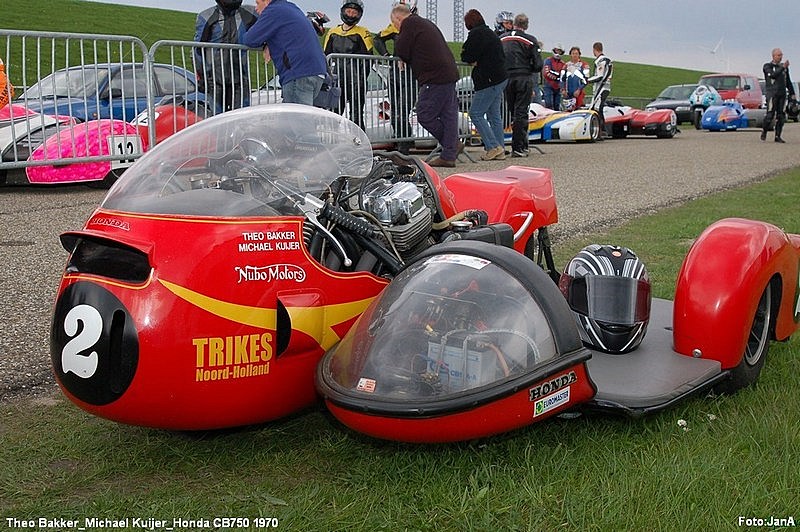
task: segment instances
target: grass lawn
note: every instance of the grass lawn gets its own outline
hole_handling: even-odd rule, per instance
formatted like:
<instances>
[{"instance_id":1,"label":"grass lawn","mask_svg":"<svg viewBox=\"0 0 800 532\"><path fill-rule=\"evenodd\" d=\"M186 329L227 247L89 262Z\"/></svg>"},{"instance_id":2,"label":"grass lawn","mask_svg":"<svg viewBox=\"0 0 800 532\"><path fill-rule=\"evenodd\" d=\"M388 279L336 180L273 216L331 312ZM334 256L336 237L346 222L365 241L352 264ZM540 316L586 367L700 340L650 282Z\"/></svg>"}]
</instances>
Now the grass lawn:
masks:
<instances>
[{"instance_id":1,"label":"grass lawn","mask_svg":"<svg viewBox=\"0 0 800 532\"><path fill-rule=\"evenodd\" d=\"M89 416L59 396L0 404L0 527L9 527L7 519L75 518L132 519L159 519L179 529L193 529L191 520L233 517L248 519L252 529L278 523L278 530L575 530L733 530L747 519L800 519L800 342L797 338L771 346L759 383L732 396L700 397L656 415L636 420L593 414L569 420L555 419L494 438L453 445L417 446L372 440L342 428L320 408L267 425L220 432L180 433L125 426ZM708 224L722 217L737 216L767 220L791 232L800 232L800 169L749 187L721 193L630 222L612 231L559 243L558 266L589 242L618 243L636 249L651 271L657 296L670 297L680 263L693 238Z\"/></svg>"}]
</instances>

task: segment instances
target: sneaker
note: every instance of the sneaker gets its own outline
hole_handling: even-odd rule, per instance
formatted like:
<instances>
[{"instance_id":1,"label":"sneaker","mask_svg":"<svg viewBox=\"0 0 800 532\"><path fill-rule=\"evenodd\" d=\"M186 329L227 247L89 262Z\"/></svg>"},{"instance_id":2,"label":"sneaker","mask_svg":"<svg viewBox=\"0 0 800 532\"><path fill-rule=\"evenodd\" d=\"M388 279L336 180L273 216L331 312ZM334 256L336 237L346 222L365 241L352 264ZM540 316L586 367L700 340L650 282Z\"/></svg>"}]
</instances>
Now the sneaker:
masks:
<instances>
[{"instance_id":1,"label":"sneaker","mask_svg":"<svg viewBox=\"0 0 800 532\"><path fill-rule=\"evenodd\" d=\"M480 158L485 161L494 160L501 160L505 159L505 152L503 146L497 146L497 147L487 150L482 154Z\"/></svg>"},{"instance_id":2,"label":"sneaker","mask_svg":"<svg viewBox=\"0 0 800 532\"><path fill-rule=\"evenodd\" d=\"M767 135L766 131L762 131L762 132L760 136L760 140L765 142Z\"/></svg>"},{"instance_id":3,"label":"sneaker","mask_svg":"<svg viewBox=\"0 0 800 532\"><path fill-rule=\"evenodd\" d=\"M529 156L527 151L517 150L513 150L511 156L515 158L525 157Z\"/></svg>"},{"instance_id":4,"label":"sneaker","mask_svg":"<svg viewBox=\"0 0 800 532\"><path fill-rule=\"evenodd\" d=\"M775 137L775 142L778 143L785 143L785 141L780 137Z\"/></svg>"},{"instance_id":5,"label":"sneaker","mask_svg":"<svg viewBox=\"0 0 800 532\"><path fill-rule=\"evenodd\" d=\"M434 159L427 163L433 167L441 167L454 168L456 165L455 161L448 160L437 157Z\"/></svg>"}]
</instances>

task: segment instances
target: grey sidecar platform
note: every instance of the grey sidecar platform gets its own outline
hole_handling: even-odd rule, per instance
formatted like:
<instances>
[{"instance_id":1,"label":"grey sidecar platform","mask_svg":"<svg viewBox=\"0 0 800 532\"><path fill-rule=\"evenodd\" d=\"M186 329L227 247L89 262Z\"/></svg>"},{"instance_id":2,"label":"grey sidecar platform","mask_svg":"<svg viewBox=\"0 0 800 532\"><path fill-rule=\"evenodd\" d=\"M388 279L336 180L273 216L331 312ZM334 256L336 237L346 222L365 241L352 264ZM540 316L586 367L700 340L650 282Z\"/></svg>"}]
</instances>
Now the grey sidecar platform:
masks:
<instances>
[{"instance_id":1,"label":"grey sidecar platform","mask_svg":"<svg viewBox=\"0 0 800 532\"><path fill-rule=\"evenodd\" d=\"M727 376L727 372L723 372L718 361L684 356L673 351L672 336L673 302L661 299L653 299L649 324L644 340L636 350L625 354L610 354L593 350L591 359L587 362L588 371L598 390L589 406L606 410L617 410L630 415L638 415L663 409L688 396L707 389Z\"/></svg>"}]
</instances>

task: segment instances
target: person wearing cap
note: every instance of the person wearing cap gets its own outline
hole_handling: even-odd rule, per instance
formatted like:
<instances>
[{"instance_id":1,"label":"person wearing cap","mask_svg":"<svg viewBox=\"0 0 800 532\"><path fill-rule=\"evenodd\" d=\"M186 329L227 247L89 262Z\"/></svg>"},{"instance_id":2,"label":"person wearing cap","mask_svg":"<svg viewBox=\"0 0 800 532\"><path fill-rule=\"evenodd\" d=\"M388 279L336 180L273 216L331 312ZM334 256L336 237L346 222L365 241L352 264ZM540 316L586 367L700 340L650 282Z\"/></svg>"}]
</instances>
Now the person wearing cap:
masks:
<instances>
[{"instance_id":1,"label":"person wearing cap","mask_svg":"<svg viewBox=\"0 0 800 532\"><path fill-rule=\"evenodd\" d=\"M566 66L561 57L564 52L563 46L558 42L553 48L551 57L545 59L542 74L544 82L544 93L545 107L555 110L559 110L561 101L561 86L562 72Z\"/></svg>"}]
</instances>

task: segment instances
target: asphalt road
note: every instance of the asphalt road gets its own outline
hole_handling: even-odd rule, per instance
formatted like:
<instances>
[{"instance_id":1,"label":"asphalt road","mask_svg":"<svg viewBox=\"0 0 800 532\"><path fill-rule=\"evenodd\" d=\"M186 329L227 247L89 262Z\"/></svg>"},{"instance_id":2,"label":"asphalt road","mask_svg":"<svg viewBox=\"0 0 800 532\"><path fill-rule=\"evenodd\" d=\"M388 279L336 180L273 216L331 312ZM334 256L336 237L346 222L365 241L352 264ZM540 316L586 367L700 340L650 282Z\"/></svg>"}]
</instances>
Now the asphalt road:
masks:
<instances>
[{"instance_id":1,"label":"asphalt road","mask_svg":"<svg viewBox=\"0 0 800 532\"><path fill-rule=\"evenodd\" d=\"M552 169L558 204L560 221L551 231L554 242L583 231L620 223L630 218L718 191L762 180L781 171L800 165L800 124L788 124L784 132L785 145L760 141L757 129L722 133L699 132L686 126L675 139L636 138L585 144L539 144L544 153L499 161L470 163L463 157L455 169L447 169L443 175L459 172L501 169L512 164ZM3 314L0 329L0 402L20 397L52 392L55 386L50 367L49 340L51 309L67 255L60 245L58 235L63 231L80 228L105 195L105 191L79 186L45 188L23 187L0 187L0 260L4 268L0 281L0 308ZM477 161L482 149L468 147L468 151Z\"/></svg>"}]
</instances>

